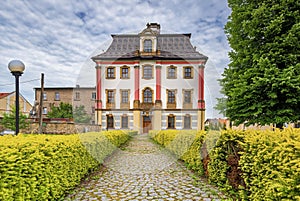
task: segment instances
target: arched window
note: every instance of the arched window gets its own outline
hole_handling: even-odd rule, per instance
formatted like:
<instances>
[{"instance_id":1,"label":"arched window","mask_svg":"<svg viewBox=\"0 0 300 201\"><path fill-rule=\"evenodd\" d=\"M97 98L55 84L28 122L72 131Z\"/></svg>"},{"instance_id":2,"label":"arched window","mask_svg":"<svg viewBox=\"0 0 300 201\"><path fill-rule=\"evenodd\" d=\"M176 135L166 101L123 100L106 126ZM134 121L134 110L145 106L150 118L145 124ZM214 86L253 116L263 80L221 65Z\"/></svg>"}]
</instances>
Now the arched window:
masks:
<instances>
[{"instance_id":1,"label":"arched window","mask_svg":"<svg viewBox=\"0 0 300 201\"><path fill-rule=\"evenodd\" d=\"M152 52L152 40L148 39L144 40L144 52Z\"/></svg>"},{"instance_id":2,"label":"arched window","mask_svg":"<svg viewBox=\"0 0 300 201\"><path fill-rule=\"evenodd\" d=\"M152 103L152 90L150 88L146 88L143 92L143 102L146 103Z\"/></svg>"}]
</instances>

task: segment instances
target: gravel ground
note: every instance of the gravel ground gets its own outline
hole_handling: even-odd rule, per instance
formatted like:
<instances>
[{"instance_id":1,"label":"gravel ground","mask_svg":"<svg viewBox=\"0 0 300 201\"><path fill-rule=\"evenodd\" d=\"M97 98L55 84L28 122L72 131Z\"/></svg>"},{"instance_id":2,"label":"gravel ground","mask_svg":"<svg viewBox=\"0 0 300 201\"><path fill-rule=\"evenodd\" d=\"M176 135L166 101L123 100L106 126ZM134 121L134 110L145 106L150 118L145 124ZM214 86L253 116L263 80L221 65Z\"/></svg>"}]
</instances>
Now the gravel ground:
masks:
<instances>
[{"instance_id":1,"label":"gravel ground","mask_svg":"<svg viewBox=\"0 0 300 201\"><path fill-rule=\"evenodd\" d=\"M148 135L135 135L125 148L119 149L110 157L105 161L101 170L91 176L87 183L85 182L72 193L65 198L65 200L104 200L137 200L153 200L162 201L183 200L187 201L192 200L214 201L221 200L230 200L215 188L204 181L194 176L192 172L163 148L152 142Z\"/></svg>"}]
</instances>

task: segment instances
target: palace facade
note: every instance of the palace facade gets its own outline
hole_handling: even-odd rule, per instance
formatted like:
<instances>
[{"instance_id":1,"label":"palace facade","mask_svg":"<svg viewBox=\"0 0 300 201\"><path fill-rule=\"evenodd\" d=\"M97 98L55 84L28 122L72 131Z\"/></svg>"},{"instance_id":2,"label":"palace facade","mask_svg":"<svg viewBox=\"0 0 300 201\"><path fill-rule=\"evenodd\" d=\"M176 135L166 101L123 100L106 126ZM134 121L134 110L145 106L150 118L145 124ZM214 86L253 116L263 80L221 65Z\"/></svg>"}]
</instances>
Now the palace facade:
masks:
<instances>
[{"instance_id":1,"label":"palace facade","mask_svg":"<svg viewBox=\"0 0 300 201\"><path fill-rule=\"evenodd\" d=\"M137 130L141 133L146 133L150 130L173 129L192 129L203 130L205 118L204 81L204 70L208 57L198 52L190 42L191 34L160 34L160 25L156 23L148 23L146 28L141 32L137 34L128 34L112 35L112 42L106 51L91 58L96 64L96 93L95 118L96 123L102 126L102 129L128 129Z\"/></svg>"}]
</instances>

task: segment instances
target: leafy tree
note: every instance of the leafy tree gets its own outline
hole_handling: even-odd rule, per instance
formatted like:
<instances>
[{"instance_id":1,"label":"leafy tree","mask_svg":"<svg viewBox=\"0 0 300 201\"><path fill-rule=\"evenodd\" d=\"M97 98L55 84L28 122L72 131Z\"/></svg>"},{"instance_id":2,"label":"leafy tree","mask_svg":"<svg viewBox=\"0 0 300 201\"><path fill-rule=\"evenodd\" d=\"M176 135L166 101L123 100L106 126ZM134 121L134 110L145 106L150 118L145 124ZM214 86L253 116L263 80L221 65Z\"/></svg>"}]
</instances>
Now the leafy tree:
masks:
<instances>
[{"instance_id":1,"label":"leafy tree","mask_svg":"<svg viewBox=\"0 0 300 201\"><path fill-rule=\"evenodd\" d=\"M74 117L74 121L77 123L89 123L91 119L91 116L87 114L83 105L78 106L80 107L76 106L76 109L75 107L73 115Z\"/></svg>"},{"instance_id":2,"label":"leafy tree","mask_svg":"<svg viewBox=\"0 0 300 201\"><path fill-rule=\"evenodd\" d=\"M217 98L217 103L214 108L215 109L219 111L219 114L222 114L225 118L226 116L226 98L224 97L220 98Z\"/></svg>"},{"instance_id":3,"label":"leafy tree","mask_svg":"<svg viewBox=\"0 0 300 201\"><path fill-rule=\"evenodd\" d=\"M298 0L228 0L228 5L233 10L225 27L225 31L232 50L229 55L231 61L229 65L225 70L221 82L222 89L226 98L226 115L237 124L244 123L251 124L255 123L262 124L266 124L275 123L281 125L285 122L294 122L300 119L300 47L300 4Z\"/></svg>"},{"instance_id":4,"label":"leafy tree","mask_svg":"<svg viewBox=\"0 0 300 201\"><path fill-rule=\"evenodd\" d=\"M15 112L16 114L16 108L14 107L12 107L12 109L10 113L4 113L3 118L1 121L1 124L6 128L15 131L16 123L16 117ZM19 114L19 129L24 129L28 127L29 123L28 121L27 123L27 116L20 111Z\"/></svg>"},{"instance_id":5,"label":"leafy tree","mask_svg":"<svg viewBox=\"0 0 300 201\"><path fill-rule=\"evenodd\" d=\"M47 117L52 118L73 118L72 105L68 103L65 103L61 102L59 106L52 106L51 109L47 115Z\"/></svg>"}]
</instances>

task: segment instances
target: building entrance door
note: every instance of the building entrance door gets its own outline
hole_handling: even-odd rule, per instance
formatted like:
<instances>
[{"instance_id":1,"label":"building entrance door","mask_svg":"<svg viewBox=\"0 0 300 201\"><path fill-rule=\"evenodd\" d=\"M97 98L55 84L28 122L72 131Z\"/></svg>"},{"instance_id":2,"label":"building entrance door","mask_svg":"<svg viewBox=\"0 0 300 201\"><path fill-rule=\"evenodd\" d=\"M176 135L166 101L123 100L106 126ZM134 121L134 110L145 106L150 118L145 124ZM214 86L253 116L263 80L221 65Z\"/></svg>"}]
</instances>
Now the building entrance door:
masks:
<instances>
[{"instance_id":1,"label":"building entrance door","mask_svg":"<svg viewBox=\"0 0 300 201\"><path fill-rule=\"evenodd\" d=\"M151 131L152 128L151 120L150 116L143 116L143 133L148 133L150 129Z\"/></svg>"}]
</instances>

